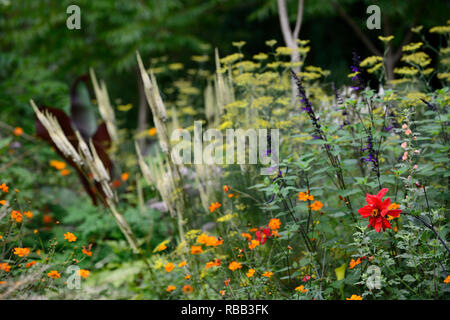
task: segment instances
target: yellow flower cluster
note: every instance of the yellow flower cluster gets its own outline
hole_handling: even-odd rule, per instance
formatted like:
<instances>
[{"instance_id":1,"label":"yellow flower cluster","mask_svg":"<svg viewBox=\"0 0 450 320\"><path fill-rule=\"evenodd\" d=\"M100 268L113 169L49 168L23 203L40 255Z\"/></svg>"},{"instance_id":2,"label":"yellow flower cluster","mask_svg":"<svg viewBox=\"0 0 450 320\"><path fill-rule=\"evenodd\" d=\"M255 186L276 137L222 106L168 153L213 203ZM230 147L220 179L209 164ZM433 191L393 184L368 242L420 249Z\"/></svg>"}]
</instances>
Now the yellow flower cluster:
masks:
<instances>
[{"instance_id":1,"label":"yellow flower cluster","mask_svg":"<svg viewBox=\"0 0 450 320\"><path fill-rule=\"evenodd\" d=\"M450 26L448 25L446 26L436 26L430 29L429 31L430 33L434 33L443 34L450 33Z\"/></svg>"},{"instance_id":2,"label":"yellow flower cluster","mask_svg":"<svg viewBox=\"0 0 450 320\"><path fill-rule=\"evenodd\" d=\"M226 64L231 64L238 60L242 59L243 58L243 54L239 53L236 53L229 55L221 59L220 60L221 63Z\"/></svg>"},{"instance_id":3,"label":"yellow flower cluster","mask_svg":"<svg viewBox=\"0 0 450 320\"><path fill-rule=\"evenodd\" d=\"M264 107L268 106L273 103L273 99L274 100L272 96L262 96L257 98L252 101L251 108L260 109L261 109Z\"/></svg>"},{"instance_id":4,"label":"yellow flower cluster","mask_svg":"<svg viewBox=\"0 0 450 320\"><path fill-rule=\"evenodd\" d=\"M418 72L418 70L412 67L403 67L399 68L394 68L394 73L401 75L409 76L413 76L417 74Z\"/></svg>"},{"instance_id":5,"label":"yellow flower cluster","mask_svg":"<svg viewBox=\"0 0 450 320\"><path fill-rule=\"evenodd\" d=\"M431 63L431 59L426 53L421 51L422 52L418 52L403 56L401 60L406 62L409 63L420 66L420 67L424 67Z\"/></svg>"},{"instance_id":6,"label":"yellow flower cluster","mask_svg":"<svg viewBox=\"0 0 450 320\"><path fill-rule=\"evenodd\" d=\"M382 61L383 61L383 57L379 56L372 56L365 58L360 64L361 67L369 67L374 65Z\"/></svg>"},{"instance_id":7,"label":"yellow flower cluster","mask_svg":"<svg viewBox=\"0 0 450 320\"><path fill-rule=\"evenodd\" d=\"M420 48L423 44L422 42L419 42L415 43L410 43L402 47L402 51L408 52L409 51L414 51Z\"/></svg>"}]
</instances>

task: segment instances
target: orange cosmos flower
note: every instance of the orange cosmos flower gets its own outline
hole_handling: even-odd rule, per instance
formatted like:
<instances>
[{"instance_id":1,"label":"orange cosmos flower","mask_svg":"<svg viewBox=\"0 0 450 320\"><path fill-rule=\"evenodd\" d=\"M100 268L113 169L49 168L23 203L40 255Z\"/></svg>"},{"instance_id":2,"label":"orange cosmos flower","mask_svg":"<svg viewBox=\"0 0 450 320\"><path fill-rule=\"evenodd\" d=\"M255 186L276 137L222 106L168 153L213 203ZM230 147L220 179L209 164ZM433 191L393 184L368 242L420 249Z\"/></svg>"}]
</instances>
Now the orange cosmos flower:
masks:
<instances>
[{"instance_id":1,"label":"orange cosmos flower","mask_svg":"<svg viewBox=\"0 0 450 320\"><path fill-rule=\"evenodd\" d=\"M299 192L298 195L298 200L301 201L306 201L310 200L310 201L314 200L314 196L309 194L309 189L306 193L304 192Z\"/></svg>"},{"instance_id":2,"label":"orange cosmos flower","mask_svg":"<svg viewBox=\"0 0 450 320\"><path fill-rule=\"evenodd\" d=\"M24 214L24 215L30 219L33 217L33 213L31 211L27 211L22 213Z\"/></svg>"},{"instance_id":3,"label":"orange cosmos flower","mask_svg":"<svg viewBox=\"0 0 450 320\"><path fill-rule=\"evenodd\" d=\"M229 286L230 282L230 278L229 278L225 280L224 283L225 286Z\"/></svg>"},{"instance_id":4,"label":"orange cosmos flower","mask_svg":"<svg viewBox=\"0 0 450 320\"><path fill-rule=\"evenodd\" d=\"M255 269L249 269L247 273L246 274L247 277L249 278L253 277L254 273L255 273Z\"/></svg>"},{"instance_id":5,"label":"orange cosmos flower","mask_svg":"<svg viewBox=\"0 0 450 320\"><path fill-rule=\"evenodd\" d=\"M53 160L51 161L50 162L50 166L51 166L58 170L62 170L66 168L66 163L63 161Z\"/></svg>"},{"instance_id":6,"label":"orange cosmos flower","mask_svg":"<svg viewBox=\"0 0 450 320\"><path fill-rule=\"evenodd\" d=\"M80 269L78 272L78 274L82 277L86 279L89 276L90 272L89 270L84 269Z\"/></svg>"},{"instance_id":7,"label":"orange cosmos flower","mask_svg":"<svg viewBox=\"0 0 450 320\"><path fill-rule=\"evenodd\" d=\"M206 269L208 269L212 267L219 267L221 263L221 260L220 259L216 259L213 261L207 262L205 266Z\"/></svg>"},{"instance_id":8,"label":"orange cosmos flower","mask_svg":"<svg viewBox=\"0 0 450 320\"><path fill-rule=\"evenodd\" d=\"M400 208L400 205L396 203L392 203L388 208L388 210L396 210ZM397 217L398 219L398 216L393 216L389 215L389 213L388 211L387 219L390 221Z\"/></svg>"},{"instance_id":9,"label":"orange cosmos flower","mask_svg":"<svg viewBox=\"0 0 450 320\"><path fill-rule=\"evenodd\" d=\"M19 136L23 135L24 131L21 127L16 127L13 132L13 133L15 136Z\"/></svg>"},{"instance_id":10,"label":"orange cosmos flower","mask_svg":"<svg viewBox=\"0 0 450 320\"><path fill-rule=\"evenodd\" d=\"M190 276L189 274L185 276L184 279L189 280L191 278L191 274Z\"/></svg>"},{"instance_id":11,"label":"orange cosmos flower","mask_svg":"<svg viewBox=\"0 0 450 320\"><path fill-rule=\"evenodd\" d=\"M234 195L235 194L232 193L228 194L228 198L232 198Z\"/></svg>"},{"instance_id":12,"label":"orange cosmos flower","mask_svg":"<svg viewBox=\"0 0 450 320\"><path fill-rule=\"evenodd\" d=\"M28 255L30 253L30 249L28 248L22 248L18 247L14 249L14 254L20 256L18 257L23 257Z\"/></svg>"},{"instance_id":13,"label":"orange cosmos flower","mask_svg":"<svg viewBox=\"0 0 450 320\"><path fill-rule=\"evenodd\" d=\"M444 283L448 284L449 282L450 284L450 275L448 275L444 281Z\"/></svg>"},{"instance_id":14,"label":"orange cosmos flower","mask_svg":"<svg viewBox=\"0 0 450 320\"><path fill-rule=\"evenodd\" d=\"M61 275L58 271L54 270L52 270L48 273L48 277L55 279L60 278L61 276Z\"/></svg>"},{"instance_id":15,"label":"orange cosmos flower","mask_svg":"<svg viewBox=\"0 0 450 320\"><path fill-rule=\"evenodd\" d=\"M206 246L211 246L215 247L221 245L222 245L224 240L220 240L217 238L213 236L209 237L208 238L206 244Z\"/></svg>"},{"instance_id":16,"label":"orange cosmos flower","mask_svg":"<svg viewBox=\"0 0 450 320\"><path fill-rule=\"evenodd\" d=\"M184 290L182 291L186 294L192 293L194 289L193 288L191 285L188 284L184 286L182 290Z\"/></svg>"},{"instance_id":17,"label":"orange cosmos flower","mask_svg":"<svg viewBox=\"0 0 450 320\"><path fill-rule=\"evenodd\" d=\"M269 278L273 275L273 272L267 271L263 273L262 276Z\"/></svg>"},{"instance_id":18,"label":"orange cosmos flower","mask_svg":"<svg viewBox=\"0 0 450 320\"><path fill-rule=\"evenodd\" d=\"M279 229L281 227L281 223L280 219L272 218L269 222L268 227L269 225L270 229L275 230Z\"/></svg>"},{"instance_id":19,"label":"orange cosmos flower","mask_svg":"<svg viewBox=\"0 0 450 320\"><path fill-rule=\"evenodd\" d=\"M149 136L153 137L154 136L156 135L157 131L157 129L156 128L152 128L147 131Z\"/></svg>"},{"instance_id":20,"label":"orange cosmos flower","mask_svg":"<svg viewBox=\"0 0 450 320\"><path fill-rule=\"evenodd\" d=\"M229 185L224 185L223 188L224 192L227 193L231 190L232 190L232 187L228 186Z\"/></svg>"},{"instance_id":21,"label":"orange cosmos flower","mask_svg":"<svg viewBox=\"0 0 450 320\"><path fill-rule=\"evenodd\" d=\"M228 267L230 270L234 271L238 269L241 269L242 267L241 263L233 261L233 262L230 263Z\"/></svg>"},{"instance_id":22,"label":"orange cosmos flower","mask_svg":"<svg viewBox=\"0 0 450 320\"><path fill-rule=\"evenodd\" d=\"M165 267L166 272L171 272L175 267L173 263L170 262L166 264Z\"/></svg>"},{"instance_id":23,"label":"orange cosmos flower","mask_svg":"<svg viewBox=\"0 0 450 320\"><path fill-rule=\"evenodd\" d=\"M9 191L9 187L4 183L3 182L0 186L0 190L6 193L10 192Z\"/></svg>"},{"instance_id":24,"label":"orange cosmos flower","mask_svg":"<svg viewBox=\"0 0 450 320\"><path fill-rule=\"evenodd\" d=\"M10 272L11 266L7 263L0 263L0 270L2 270L6 272Z\"/></svg>"},{"instance_id":25,"label":"orange cosmos flower","mask_svg":"<svg viewBox=\"0 0 450 320\"><path fill-rule=\"evenodd\" d=\"M400 205L396 203L392 203L388 208L388 210L395 210L400 208Z\"/></svg>"},{"instance_id":26,"label":"orange cosmos flower","mask_svg":"<svg viewBox=\"0 0 450 320\"><path fill-rule=\"evenodd\" d=\"M160 244L156 247L155 251L156 250L158 252L163 251L168 248L167 247L164 243Z\"/></svg>"},{"instance_id":27,"label":"orange cosmos flower","mask_svg":"<svg viewBox=\"0 0 450 320\"><path fill-rule=\"evenodd\" d=\"M167 292L171 292L177 289L176 288L174 285L169 285L166 290Z\"/></svg>"},{"instance_id":28,"label":"orange cosmos flower","mask_svg":"<svg viewBox=\"0 0 450 320\"><path fill-rule=\"evenodd\" d=\"M21 222L23 218L22 214L18 211L17 210L13 210L11 213L11 217L12 219L17 221L19 223Z\"/></svg>"},{"instance_id":29,"label":"orange cosmos flower","mask_svg":"<svg viewBox=\"0 0 450 320\"><path fill-rule=\"evenodd\" d=\"M203 252L202 249L202 247L200 246L191 246L190 250L191 254L199 254Z\"/></svg>"},{"instance_id":30,"label":"orange cosmos flower","mask_svg":"<svg viewBox=\"0 0 450 320\"><path fill-rule=\"evenodd\" d=\"M7 201L5 200L0 200L0 204L4 206L8 205L7 204Z\"/></svg>"},{"instance_id":31,"label":"orange cosmos flower","mask_svg":"<svg viewBox=\"0 0 450 320\"><path fill-rule=\"evenodd\" d=\"M197 238L197 243L204 244L206 244L208 237L208 235L204 234L200 234Z\"/></svg>"},{"instance_id":32,"label":"orange cosmos flower","mask_svg":"<svg viewBox=\"0 0 450 320\"><path fill-rule=\"evenodd\" d=\"M349 264L349 266L350 264L349 269L352 269L357 265L361 263L361 258L358 258L356 261L353 259L352 258Z\"/></svg>"},{"instance_id":33,"label":"orange cosmos flower","mask_svg":"<svg viewBox=\"0 0 450 320\"><path fill-rule=\"evenodd\" d=\"M197 237L197 242L201 244L205 244L207 246L217 246L223 244L223 240L219 240L219 239L213 236L209 236L205 234L202 234Z\"/></svg>"},{"instance_id":34,"label":"orange cosmos flower","mask_svg":"<svg viewBox=\"0 0 450 320\"><path fill-rule=\"evenodd\" d=\"M84 247L86 246L83 246L82 251L82 253L90 257L91 255L92 257L92 251L89 250L91 249Z\"/></svg>"},{"instance_id":35,"label":"orange cosmos flower","mask_svg":"<svg viewBox=\"0 0 450 320\"><path fill-rule=\"evenodd\" d=\"M310 205L311 209L314 211L319 211L323 206L323 204L319 201L315 201L314 203Z\"/></svg>"},{"instance_id":36,"label":"orange cosmos flower","mask_svg":"<svg viewBox=\"0 0 450 320\"><path fill-rule=\"evenodd\" d=\"M361 296L353 294L350 298L346 298L346 300L363 300Z\"/></svg>"},{"instance_id":37,"label":"orange cosmos flower","mask_svg":"<svg viewBox=\"0 0 450 320\"><path fill-rule=\"evenodd\" d=\"M296 286L295 291L297 291L301 293L306 293L308 290L304 288L304 285L301 285L297 287Z\"/></svg>"},{"instance_id":38,"label":"orange cosmos flower","mask_svg":"<svg viewBox=\"0 0 450 320\"><path fill-rule=\"evenodd\" d=\"M78 239L77 238L73 233L69 232L68 232L64 234L64 239L65 239L69 242L74 242Z\"/></svg>"},{"instance_id":39,"label":"orange cosmos flower","mask_svg":"<svg viewBox=\"0 0 450 320\"><path fill-rule=\"evenodd\" d=\"M249 249L252 250L261 244L260 243L258 240L251 240L251 241L248 246L249 246Z\"/></svg>"},{"instance_id":40,"label":"orange cosmos flower","mask_svg":"<svg viewBox=\"0 0 450 320\"><path fill-rule=\"evenodd\" d=\"M65 169L60 171L61 176L66 176L70 174L70 170L69 169Z\"/></svg>"},{"instance_id":41,"label":"orange cosmos flower","mask_svg":"<svg viewBox=\"0 0 450 320\"><path fill-rule=\"evenodd\" d=\"M126 181L129 179L129 173L125 172L126 173L122 173L121 178L121 180L125 182Z\"/></svg>"},{"instance_id":42,"label":"orange cosmos flower","mask_svg":"<svg viewBox=\"0 0 450 320\"><path fill-rule=\"evenodd\" d=\"M183 261L179 263L178 266L179 267L181 268L185 266L187 263L186 261Z\"/></svg>"},{"instance_id":43,"label":"orange cosmos flower","mask_svg":"<svg viewBox=\"0 0 450 320\"><path fill-rule=\"evenodd\" d=\"M256 228L252 228L248 231L251 232L255 232L259 230Z\"/></svg>"},{"instance_id":44,"label":"orange cosmos flower","mask_svg":"<svg viewBox=\"0 0 450 320\"><path fill-rule=\"evenodd\" d=\"M35 265L36 263L36 261L30 261L32 262L28 262L25 266L27 268L29 268Z\"/></svg>"},{"instance_id":45,"label":"orange cosmos flower","mask_svg":"<svg viewBox=\"0 0 450 320\"><path fill-rule=\"evenodd\" d=\"M252 236L248 233L241 233L241 236L245 238L249 241L253 240L252 239Z\"/></svg>"},{"instance_id":46,"label":"orange cosmos flower","mask_svg":"<svg viewBox=\"0 0 450 320\"><path fill-rule=\"evenodd\" d=\"M214 212L214 211L220 207L221 207L221 204L218 202L214 203L210 203L212 204L209 206L210 213Z\"/></svg>"},{"instance_id":47,"label":"orange cosmos flower","mask_svg":"<svg viewBox=\"0 0 450 320\"><path fill-rule=\"evenodd\" d=\"M219 292L223 297L225 295L226 291L224 290L220 290Z\"/></svg>"}]
</instances>

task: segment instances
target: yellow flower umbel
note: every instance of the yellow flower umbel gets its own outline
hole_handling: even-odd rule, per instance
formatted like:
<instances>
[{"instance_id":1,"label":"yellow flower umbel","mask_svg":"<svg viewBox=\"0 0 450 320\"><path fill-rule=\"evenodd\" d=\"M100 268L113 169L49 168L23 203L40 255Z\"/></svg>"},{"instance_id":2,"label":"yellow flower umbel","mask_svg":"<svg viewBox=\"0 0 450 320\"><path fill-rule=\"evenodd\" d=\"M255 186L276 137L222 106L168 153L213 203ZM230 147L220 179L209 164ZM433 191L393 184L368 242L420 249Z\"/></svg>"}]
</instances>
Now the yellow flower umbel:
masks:
<instances>
[{"instance_id":1,"label":"yellow flower umbel","mask_svg":"<svg viewBox=\"0 0 450 320\"><path fill-rule=\"evenodd\" d=\"M360 63L361 68L362 67L370 67L378 63L383 61L383 58L380 56L371 56L366 58Z\"/></svg>"},{"instance_id":2,"label":"yellow flower umbel","mask_svg":"<svg viewBox=\"0 0 450 320\"><path fill-rule=\"evenodd\" d=\"M445 34L450 33L450 25L446 25L448 26L436 26L430 29L429 32L432 33Z\"/></svg>"},{"instance_id":3,"label":"yellow flower umbel","mask_svg":"<svg viewBox=\"0 0 450 320\"><path fill-rule=\"evenodd\" d=\"M402 57L401 60L411 64L416 65L421 67L425 67L431 63L431 59L425 52L419 51L421 52L416 52Z\"/></svg>"},{"instance_id":4,"label":"yellow flower umbel","mask_svg":"<svg viewBox=\"0 0 450 320\"><path fill-rule=\"evenodd\" d=\"M383 37L384 36L380 36L377 38L386 44L390 42L390 41L394 39L394 37L392 34L391 36Z\"/></svg>"},{"instance_id":5,"label":"yellow flower umbel","mask_svg":"<svg viewBox=\"0 0 450 320\"><path fill-rule=\"evenodd\" d=\"M410 43L402 47L402 51L406 52L413 51L414 51L420 48L423 44L422 42L419 42L415 43Z\"/></svg>"}]
</instances>

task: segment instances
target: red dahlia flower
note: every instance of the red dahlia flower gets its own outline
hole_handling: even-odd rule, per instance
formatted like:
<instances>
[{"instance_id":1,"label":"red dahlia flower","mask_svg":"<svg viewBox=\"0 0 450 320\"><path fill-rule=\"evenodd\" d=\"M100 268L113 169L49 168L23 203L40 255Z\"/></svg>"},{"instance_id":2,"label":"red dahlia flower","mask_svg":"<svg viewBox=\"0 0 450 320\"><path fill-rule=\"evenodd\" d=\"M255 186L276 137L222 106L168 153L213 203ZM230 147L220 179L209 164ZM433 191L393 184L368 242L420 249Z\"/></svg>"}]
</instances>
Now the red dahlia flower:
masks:
<instances>
[{"instance_id":1,"label":"red dahlia flower","mask_svg":"<svg viewBox=\"0 0 450 320\"><path fill-rule=\"evenodd\" d=\"M379 233L382 227L384 232L386 228L392 229L387 217L397 218L402 211L398 209L390 210L389 209L391 202L390 198L387 198L383 201L382 199L389 190L385 188L379 191L377 195L373 195L367 194L366 197L367 205L359 209L358 208L358 213L364 218L369 218L369 226L372 226Z\"/></svg>"}]
</instances>

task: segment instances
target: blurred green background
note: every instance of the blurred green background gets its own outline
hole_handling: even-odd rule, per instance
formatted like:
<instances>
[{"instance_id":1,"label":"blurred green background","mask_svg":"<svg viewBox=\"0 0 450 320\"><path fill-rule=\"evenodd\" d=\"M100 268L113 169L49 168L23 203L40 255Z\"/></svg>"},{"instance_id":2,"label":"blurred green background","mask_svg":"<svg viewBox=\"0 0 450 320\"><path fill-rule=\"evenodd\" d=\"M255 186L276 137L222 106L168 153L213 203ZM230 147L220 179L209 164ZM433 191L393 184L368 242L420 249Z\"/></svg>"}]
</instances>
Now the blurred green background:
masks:
<instances>
[{"instance_id":1,"label":"blurred green background","mask_svg":"<svg viewBox=\"0 0 450 320\"><path fill-rule=\"evenodd\" d=\"M167 63L182 62L186 68L198 66L191 59L192 55L207 54L212 58L215 47L219 48L221 57L236 51L232 41L247 41L242 50L246 57L261 52L267 51L266 40L277 39L280 46L284 46L278 17L277 0L132 0L122 1L100 0L0 0L0 120L14 126L20 125L28 132L33 132L33 115L28 101L33 97L38 103L65 109L69 106L69 88L75 78L88 72L89 67L93 67L99 77L106 80L113 103L139 105L139 93L135 54L139 50L147 67L151 66L151 58L166 56ZM384 1L328 0L306 0L300 39L311 39L311 49L306 62L332 71L329 80L341 84L347 84L352 50L356 49L362 57L374 54L369 47L351 27L352 22L382 54L383 48L377 36L395 34L393 46L397 51L405 40L418 40L408 31L412 25L422 25L426 28L444 23L448 18L449 2L438 0L388 0ZM381 7L382 30L368 30L365 24L368 16L366 9L372 3ZM76 3L81 9L81 30L69 30L66 26L66 7ZM123 124L130 129L137 128L138 107L122 116ZM291 26L295 23L298 0L287 0ZM166 80L175 80L177 73L159 78L162 87ZM213 70L213 58L204 66Z\"/></svg>"}]
</instances>

